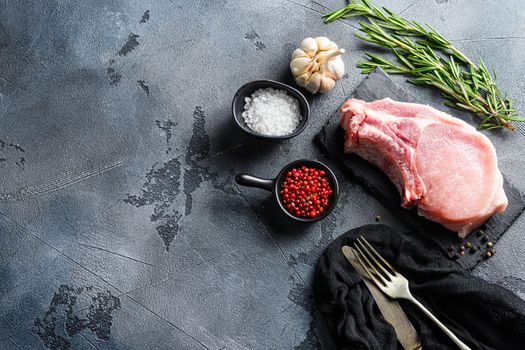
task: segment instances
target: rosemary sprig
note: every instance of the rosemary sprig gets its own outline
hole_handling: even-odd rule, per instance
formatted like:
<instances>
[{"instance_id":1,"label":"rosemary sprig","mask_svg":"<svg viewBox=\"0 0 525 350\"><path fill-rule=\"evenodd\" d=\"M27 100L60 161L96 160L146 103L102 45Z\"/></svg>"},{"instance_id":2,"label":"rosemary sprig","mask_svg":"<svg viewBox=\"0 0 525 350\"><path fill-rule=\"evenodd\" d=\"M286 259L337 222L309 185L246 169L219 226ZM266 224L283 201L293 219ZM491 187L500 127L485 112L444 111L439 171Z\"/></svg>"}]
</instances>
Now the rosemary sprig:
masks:
<instances>
[{"instance_id":1,"label":"rosemary sprig","mask_svg":"<svg viewBox=\"0 0 525 350\"><path fill-rule=\"evenodd\" d=\"M390 73L412 75L410 83L423 86L432 86L440 90L446 105L459 109L470 111L482 118L478 128L490 129L503 128L513 129L512 121L525 121L525 118L519 117L510 99L502 95L497 86L495 72L490 73L481 59L478 65L462 53L448 40L429 25L424 26L414 21L406 20L384 7L380 9L368 0L355 0L344 7L324 15L325 22L329 23L341 18L364 16L368 22L359 22L361 34L355 34L362 40L388 48L394 53L397 59L395 63L377 54L366 53L368 60L358 62L357 67L367 74L379 67Z\"/></svg>"}]
</instances>

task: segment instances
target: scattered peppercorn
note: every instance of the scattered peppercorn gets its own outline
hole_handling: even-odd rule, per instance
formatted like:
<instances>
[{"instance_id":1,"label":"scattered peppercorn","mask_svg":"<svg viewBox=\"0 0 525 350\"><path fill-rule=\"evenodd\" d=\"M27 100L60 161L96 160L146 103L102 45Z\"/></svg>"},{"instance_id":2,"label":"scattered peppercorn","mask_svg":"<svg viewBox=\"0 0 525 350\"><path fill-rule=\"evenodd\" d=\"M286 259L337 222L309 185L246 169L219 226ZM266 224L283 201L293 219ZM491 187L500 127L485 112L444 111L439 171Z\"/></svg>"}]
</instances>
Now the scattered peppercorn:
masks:
<instances>
[{"instance_id":1,"label":"scattered peppercorn","mask_svg":"<svg viewBox=\"0 0 525 350\"><path fill-rule=\"evenodd\" d=\"M465 245L465 247L470 249L470 248L474 247L473 246L471 242L467 242Z\"/></svg>"},{"instance_id":2,"label":"scattered peppercorn","mask_svg":"<svg viewBox=\"0 0 525 350\"><path fill-rule=\"evenodd\" d=\"M485 255L488 259L489 258L493 256L493 252L491 251L487 251Z\"/></svg>"},{"instance_id":3,"label":"scattered peppercorn","mask_svg":"<svg viewBox=\"0 0 525 350\"><path fill-rule=\"evenodd\" d=\"M486 243L488 240L488 236L486 235L484 235L481 240L482 240L483 243Z\"/></svg>"},{"instance_id":4,"label":"scattered peppercorn","mask_svg":"<svg viewBox=\"0 0 525 350\"><path fill-rule=\"evenodd\" d=\"M485 232L481 229L476 233L477 237L481 237L484 233Z\"/></svg>"},{"instance_id":5,"label":"scattered peppercorn","mask_svg":"<svg viewBox=\"0 0 525 350\"><path fill-rule=\"evenodd\" d=\"M462 249L459 253L460 256L464 256L465 255L465 251L463 250Z\"/></svg>"},{"instance_id":6,"label":"scattered peppercorn","mask_svg":"<svg viewBox=\"0 0 525 350\"><path fill-rule=\"evenodd\" d=\"M450 252L451 252L455 250L454 246L450 246L446 249Z\"/></svg>"},{"instance_id":7,"label":"scattered peppercorn","mask_svg":"<svg viewBox=\"0 0 525 350\"><path fill-rule=\"evenodd\" d=\"M471 253L475 253L478 249L476 246L472 246L471 250L470 248Z\"/></svg>"},{"instance_id":8,"label":"scattered peppercorn","mask_svg":"<svg viewBox=\"0 0 525 350\"><path fill-rule=\"evenodd\" d=\"M376 215L375 217L375 221L377 222L381 221L382 217L380 215Z\"/></svg>"},{"instance_id":9,"label":"scattered peppercorn","mask_svg":"<svg viewBox=\"0 0 525 350\"><path fill-rule=\"evenodd\" d=\"M306 217L313 218L322 214L329 204L330 198L333 192L327 177L325 171L314 168L310 168L304 166L288 171L281 187L280 195L286 209L292 214L299 217Z\"/></svg>"},{"instance_id":10,"label":"scattered peppercorn","mask_svg":"<svg viewBox=\"0 0 525 350\"><path fill-rule=\"evenodd\" d=\"M459 249L461 250L459 251L464 251L465 250L465 246L463 245L461 245Z\"/></svg>"},{"instance_id":11,"label":"scattered peppercorn","mask_svg":"<svg viewBox=\"0 0 525 350\"><path fill-rule=\"evenodd\" d=\"M486 245L487 248L492 248L493 247L493 243L492 242L488 242Z\"/></svg>"}]
</instances>

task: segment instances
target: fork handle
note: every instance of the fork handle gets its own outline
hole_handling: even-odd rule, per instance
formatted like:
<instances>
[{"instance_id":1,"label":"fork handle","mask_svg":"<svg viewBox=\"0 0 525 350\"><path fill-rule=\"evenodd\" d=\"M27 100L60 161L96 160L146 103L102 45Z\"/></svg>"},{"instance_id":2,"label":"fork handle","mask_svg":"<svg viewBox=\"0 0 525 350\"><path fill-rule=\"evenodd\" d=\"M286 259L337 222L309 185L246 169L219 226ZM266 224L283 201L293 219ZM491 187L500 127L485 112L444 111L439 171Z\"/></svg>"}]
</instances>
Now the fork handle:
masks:
<instances>
[{"instance_id":1,"label":"fork handle","mask_svg":"<svg viewBox=\"0 0 525 350\"><path fill-rule=\"evenodd\" d=\"M472 350L464 343L451 331L440 321L424 306L416 299L411 295L407 299L414 303L417 306L446 334L460 349L465 350Z\"/></svg>"}]
</instances>

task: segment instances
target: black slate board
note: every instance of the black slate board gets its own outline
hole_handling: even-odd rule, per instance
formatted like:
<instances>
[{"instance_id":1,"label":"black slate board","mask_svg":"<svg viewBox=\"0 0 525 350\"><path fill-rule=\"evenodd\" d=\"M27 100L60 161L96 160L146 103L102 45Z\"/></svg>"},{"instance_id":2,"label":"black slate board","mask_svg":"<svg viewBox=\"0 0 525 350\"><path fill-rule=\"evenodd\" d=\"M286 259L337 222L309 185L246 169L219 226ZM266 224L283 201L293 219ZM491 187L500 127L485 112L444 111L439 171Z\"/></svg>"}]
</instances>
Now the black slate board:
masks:
<instances>
[{"instance_id":1,"label":"black slate board","mask_svg":"<svg viewBox=\"0 0 525 350\"><path fill-rule=\"evenodd\" d=\"M400 207L400 197L395 187L384 173L366 161L355 155L347 155L343 153L344 132L339 126L340 115L337 111L328 121L316 136L316 142L328 155L341 163L351 178L360 184L409 227L433 240L450 259L455 259L466 268L472 268L484 258L486 250L483 236L487 235L490 241L495 242L504 234L525 209L525 196L505 180L504 188L510 204L505 211L492 217L481 227L482 231L477 230L469 235L465 240L461 240L456 233L450 231L438 224L418 215L415 209L407 210ZM353 93L352 97L370 101L389 97L395 100L409 102L415 102L414 98L403 89L393 82L387 74L381 70L376 70L365 78ZM479 249L475 252L467 250L464 256L459 256L456 249L451 251L451 247L456 247L469 242ZM417 103L426 103L424 100Z\"/></svg>"}]
</instances>

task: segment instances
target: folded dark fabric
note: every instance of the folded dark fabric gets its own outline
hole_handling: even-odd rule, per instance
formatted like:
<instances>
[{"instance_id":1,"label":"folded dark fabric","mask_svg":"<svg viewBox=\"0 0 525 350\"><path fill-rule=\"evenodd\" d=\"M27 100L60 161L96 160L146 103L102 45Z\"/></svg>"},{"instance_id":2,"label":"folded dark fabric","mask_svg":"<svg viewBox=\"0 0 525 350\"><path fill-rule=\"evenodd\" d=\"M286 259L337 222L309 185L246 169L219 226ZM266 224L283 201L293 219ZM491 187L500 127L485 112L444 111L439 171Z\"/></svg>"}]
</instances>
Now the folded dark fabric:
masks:
<instances>
[{"instance_id":1,"label":"folded dark fabric","mask_svg":"<svg viewBox=\"0 0 525 350\"><path fill-rule=\"evenodd\" d=\"M525 302L508 290L472 275L458 264L444 257L444 253L431 242L416 233L399 232L385 225L367 225L347 232L331 243L320 257L314 281L314 294L316 305L326 322L332 337L339 349L403 349L398 343L393 329L384 319L363 281L341 252L343 245L351 245L358 236L362 235L400 272L409 280L412 294L427 307L463 341L473 349L525 349ZM453 342L418 309L409 302L400 299L399 303L411 321L421 338L423 349L457 349Z\"/></svg>"}]
</instances>

